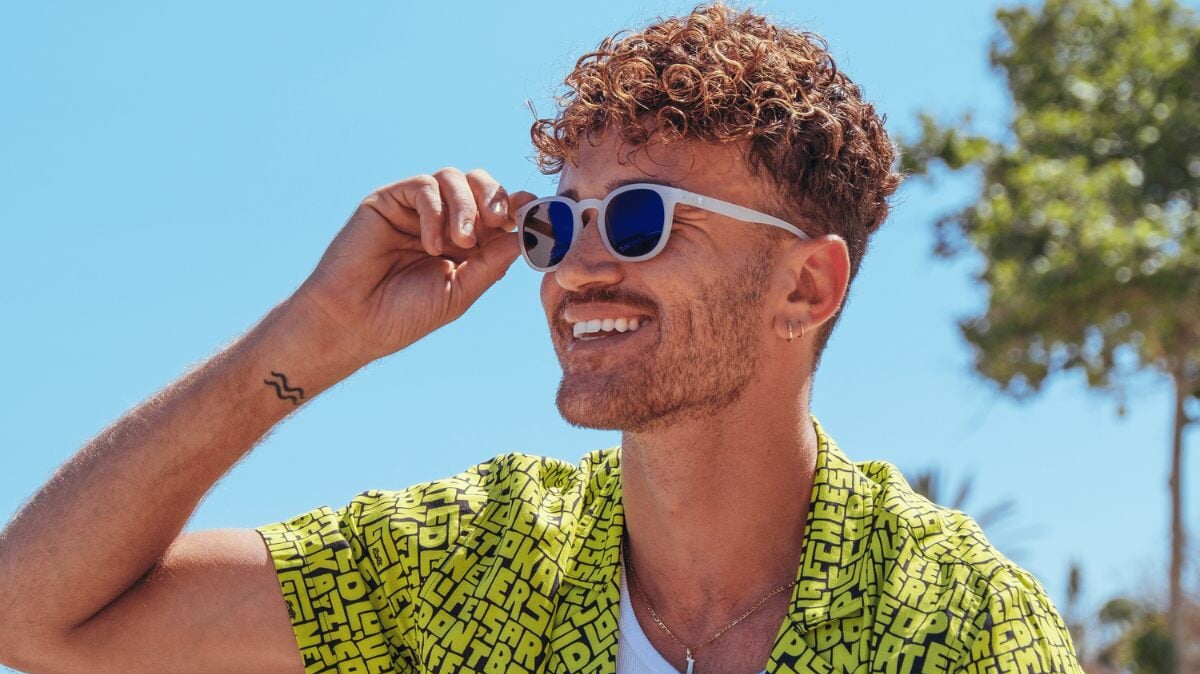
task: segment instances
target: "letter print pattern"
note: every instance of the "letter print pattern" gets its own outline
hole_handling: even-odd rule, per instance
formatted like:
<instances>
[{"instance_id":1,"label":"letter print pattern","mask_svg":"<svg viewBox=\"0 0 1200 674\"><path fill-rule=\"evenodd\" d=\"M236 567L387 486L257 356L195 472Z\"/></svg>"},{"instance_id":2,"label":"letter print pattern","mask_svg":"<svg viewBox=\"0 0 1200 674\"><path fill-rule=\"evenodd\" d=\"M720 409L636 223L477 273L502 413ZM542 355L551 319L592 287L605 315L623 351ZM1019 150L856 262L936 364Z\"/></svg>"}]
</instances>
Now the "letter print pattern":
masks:
<instances>
[{"instance_id":1,"label":"letter print pattern","mask_svg":"<svg viewBox=\"0 0 1200 674\"><path fill-rule=\"evenodd\" d=\"M367 490L336 511L326 506L258 528L270 552L307 673L369 674L387 672L615 672L619 608L620 542L625 527L620 492L620 447L592 451L575 466L555 459L512 453L490 459L454 476L397 490ZM936 506L914 492L891 463L851 463L813 417L819 445L802 561L790 605L765 668L769 672L862 673L965 672L969 674L1080 672L1067 629L1037 580L992 548L975 522L962 513Z\"/></svg>"}]
</instances>

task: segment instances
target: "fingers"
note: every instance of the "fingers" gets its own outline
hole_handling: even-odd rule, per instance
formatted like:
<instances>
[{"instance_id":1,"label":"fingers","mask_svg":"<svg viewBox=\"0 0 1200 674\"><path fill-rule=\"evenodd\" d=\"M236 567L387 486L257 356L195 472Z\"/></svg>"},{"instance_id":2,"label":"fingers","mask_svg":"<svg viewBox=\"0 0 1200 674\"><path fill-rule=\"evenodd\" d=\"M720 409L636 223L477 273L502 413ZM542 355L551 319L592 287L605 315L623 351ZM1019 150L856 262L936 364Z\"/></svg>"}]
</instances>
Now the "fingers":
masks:
<instances>
[{"instance_id":1,"label":"fingers","mask_svg":"<svg viewBox=\"0 0 1200 674\"><path fill-rule=\"evenodd\" d=\"M451 303L452 310L456 316L467 310L485 291L503 277L516 258L520 256L520 248L515 233L499 233L481 244L478 250L473 252L468 259L458 265L452 272L450 279Z\"/></svg>"},{"instance_id":2,"label":"fingers","mask_svg":"<svg viewBox=\"0 0 1200 674\"><path fill-rule=\"evenodd\" d=\"M447 205L446 224L447 231L443 233L444 239L463 249L473 247L475 239L475 227L479 217L474 195L465 175L458 168L446 167L433 174L440 188L442 201Z\"/></svg>"},{"instance_id":3,"label":"fingers","mask_svg":"<svg viewBox=\"0 0 1200 674\"><path fill-rule=\"evenodd\" d=\"M479 209L480 224L490 229L502 229L508 220L508 211L509 195L505 189L483 169L475 169L466 173L466 179L472 190L475 201Z\"/></svg>"},{"instance_id":4,"label":"fingers","mask_svg":"<svg viewBox=\"0 0 1200 674\"><path fill-rule=\"evenodd\" d=\"M440 255L444 245L440 237L445 219L445 205L441 198L438 182L430 176L419 176L413 179L410 196L410 202L418 214L420 222L420 236L423 248L431 255Z\"/></svg>"},{"instance_id":5,"label":"fingers","mask_svg":"<svg viewBox=\"0 0 1200 674\"><path fill-rule=\"evenodd\" d=\"M511 195L484 169L475 169L465 174L455 167L446 167L430 175L418 175L377 189L365 202L377 211L400 233L417 235L416 226L419 222L419 236L422 248L431 256L451 256L460 258L501 231L513 232L516 228L511 216L519 207L537 197L531 193L522 191Z\"/></svg>"},{"instance_id":6,"label":"fingers","mask_svg":"<svg viewBox=\"0 0 1200 674\"><path fill-rule=\"evenodd\" d=\"M445 211L437 181L430 175L420 175L377 188L362 204L374 210L398 233L420 237L424 249L432 255L440 254L437 238L444 222Z\"/></svg>"},{"instance_id":7,"label":"fingers","mask_svg":"<svg viewBox=\"0 0 1200 674\"><path fill-rule=\"evenodd\" d=\"M522 206L536 199L536 195L526 191L519 191L510 195L508 201L508 212L514 218L518 209ZM510 231L515 231L516 227L515 221L509 220L507 229Z\"/></svg>"}]
</instances>

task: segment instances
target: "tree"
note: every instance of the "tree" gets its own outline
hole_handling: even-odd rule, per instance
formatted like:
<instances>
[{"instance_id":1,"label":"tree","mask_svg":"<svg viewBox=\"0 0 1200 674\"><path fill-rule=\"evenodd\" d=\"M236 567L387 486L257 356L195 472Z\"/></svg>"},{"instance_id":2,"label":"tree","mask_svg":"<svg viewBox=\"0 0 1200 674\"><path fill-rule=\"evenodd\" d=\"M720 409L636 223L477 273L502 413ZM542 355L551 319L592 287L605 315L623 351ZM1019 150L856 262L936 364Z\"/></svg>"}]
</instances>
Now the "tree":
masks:
<instances>
[{"instance_id":1,"label":"tree","mask_svg":"<svg viewBox=\"0 0 1200 674\"><path fill-rule=\"evenodd\" d=\"M979 253L984 264L977 277L990 291L985 311L960 322L961 333L973 348L975 370L1007 393L1020 398L1034 394L1056 372L1083 371L1089 386L1113 392L1124 409L1123 383L1136 371L1155 371L1170 383L1174 403L1169 486L1171 519L1168 631L1176 644L1184 643L1182 609L1185 536L1181 486L1185 428L1197 419L1189 410L1200 398L1200 25L1194 12L1171 0L1046 0L1043 6L1001 9L995 14L1000 28L990 47L991 63L1005 78L1015 111L1007 135L994 139L973 133L969 114L957 123L943 124L922 112L920 138L902 144L902 169L933 179L932 168L977 169L983 180L978 201L935 222L940 256Z\"/></svg>"},{"instance_id":2,"label":"tree","mask_svg":"<svg viewBox=\"0 0 1200 674\"><path fill-rule=\"evenodd\" d=\"M1173 646L1161 597L1157 591L1139 592L1111 598L1100 606L1095 616L1086 619L1079 609L1079 599L1082 583L1082 568L1073 561L1068 568L1068 600L1063 614L1078 652L1079 660L1085 671L1095 674L1167 674L1173 671L1195 672L1200 664L1200 650L1195 643L1184 642L1181 649ZM1200 635L1200 606L1195 599L1185 593L1182 605L1188 634Z\"/></svg>"},{"instance_id":3,"label":"tree","mask_svg":"<svg viewBox=\"0 0 1200 674\"><path fill-rule=\"evenodd\" d=\"M1098 618L1101 624L1113 626L1118 629L1117 637L1101 651L1098 660L1107 666L1127 668L1136 674L1165 674L1175 669L1172 644L1162 615L1151 602L1126 598L1117 598L1107 602L1100 610Z\"/></svg>"}]
</instances>

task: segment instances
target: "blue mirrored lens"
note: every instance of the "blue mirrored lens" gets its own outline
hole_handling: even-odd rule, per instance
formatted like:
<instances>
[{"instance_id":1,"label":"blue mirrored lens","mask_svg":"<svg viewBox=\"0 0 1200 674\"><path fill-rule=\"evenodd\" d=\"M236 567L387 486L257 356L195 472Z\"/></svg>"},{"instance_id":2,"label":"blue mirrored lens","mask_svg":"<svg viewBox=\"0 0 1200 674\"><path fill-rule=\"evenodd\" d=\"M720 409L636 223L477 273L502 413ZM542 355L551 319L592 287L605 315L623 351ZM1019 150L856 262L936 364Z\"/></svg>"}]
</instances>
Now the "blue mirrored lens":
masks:
<instances>
[{"instance_id":1,"label":"blue mirrored lens","mask_svg":"<svg viewBox=\"0 0 1200 674\"><path fill-rule=\"evenodd\" d=\"M572 211L567 203L559 201L549 201L538 205L528 211L524 217L522 243L526 253L536 266L543 268L558 264L570 248L574 227Z\"/></svg>"},{"instance_id":2,"label":"blue mirrored lens","mask_svg":"<svg viewBox=\"0 0 1200 674\"><path fill-rule=\"evenodd\" d=\"M665 205L660 195L652 190L639 188L625 191L614 197L608 206L604 216L606 233L615 250L621 255L629 257L637 257L647 254L657 246L663 234Z\"/></svg>"}]
</instances>

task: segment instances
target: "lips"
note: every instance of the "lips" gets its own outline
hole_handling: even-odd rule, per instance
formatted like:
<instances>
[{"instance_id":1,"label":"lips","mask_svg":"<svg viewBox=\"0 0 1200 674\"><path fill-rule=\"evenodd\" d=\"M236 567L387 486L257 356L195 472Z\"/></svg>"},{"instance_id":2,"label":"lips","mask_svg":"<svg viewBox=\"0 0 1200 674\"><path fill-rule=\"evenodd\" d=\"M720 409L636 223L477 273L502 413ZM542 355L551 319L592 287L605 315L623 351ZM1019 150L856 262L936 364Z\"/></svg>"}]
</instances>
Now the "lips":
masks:
<instances>
[{"instance_id":1,"label":"lips","mask_svg":"<svg viewBox=\"0 0 1200 674\"><path fill-rule=\"evenodd\" d=\"M639 334L650 329L654 321L647 318L636 331L616 332L605 332L583 336L579 338L569 337L566 341L566 350L570 352L594 352L618 347L628 342L638 339Z\"/></svg>"}]
</instances>

